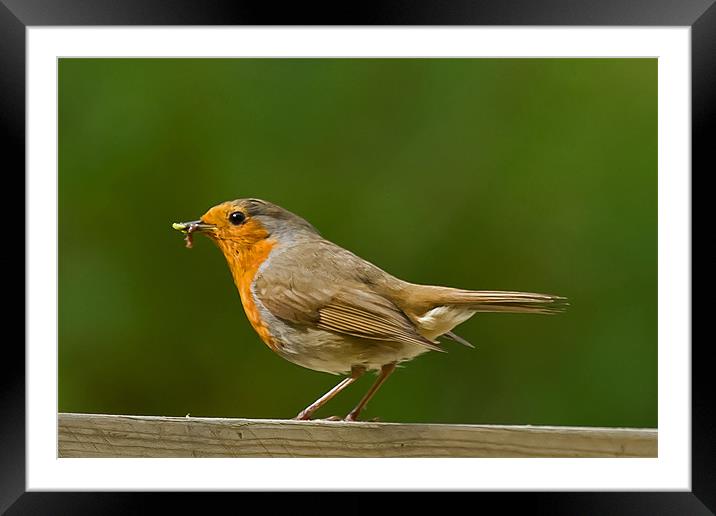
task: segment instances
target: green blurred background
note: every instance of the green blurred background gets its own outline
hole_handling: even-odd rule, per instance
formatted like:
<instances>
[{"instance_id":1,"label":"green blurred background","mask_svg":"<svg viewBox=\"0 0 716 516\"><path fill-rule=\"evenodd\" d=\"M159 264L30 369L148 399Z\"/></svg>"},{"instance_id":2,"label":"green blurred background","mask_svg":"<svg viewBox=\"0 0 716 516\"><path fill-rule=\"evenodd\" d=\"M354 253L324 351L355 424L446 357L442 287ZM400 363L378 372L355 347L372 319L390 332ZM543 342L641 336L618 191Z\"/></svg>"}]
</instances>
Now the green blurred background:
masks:
<instances>
[{"instance_id":1,"label":"green blurred background","mask_svg":"<svg viewBox=\"0 0 716 516\"><path fill-rule=\"evenodd\" d=\"M59 411L104 413L269 418L289 418L335 384L340 378L302 368L275 356L251 330L221 253L203 236L188 251L171 222L195 219L218 202L241 197L263 197L303 216L330 239L408 281L481 289L503 289L554 293L570 297L570 311L559 316L478 314L457 332L478 346L475 351L448 341L448 354L427 353L398 370L369 406L363 417L395 421L657 427L657 59L61 59L59 63ZM319 412L318 417L347 414L374 379L368 375Z\"/></svg>"}]
</instances>

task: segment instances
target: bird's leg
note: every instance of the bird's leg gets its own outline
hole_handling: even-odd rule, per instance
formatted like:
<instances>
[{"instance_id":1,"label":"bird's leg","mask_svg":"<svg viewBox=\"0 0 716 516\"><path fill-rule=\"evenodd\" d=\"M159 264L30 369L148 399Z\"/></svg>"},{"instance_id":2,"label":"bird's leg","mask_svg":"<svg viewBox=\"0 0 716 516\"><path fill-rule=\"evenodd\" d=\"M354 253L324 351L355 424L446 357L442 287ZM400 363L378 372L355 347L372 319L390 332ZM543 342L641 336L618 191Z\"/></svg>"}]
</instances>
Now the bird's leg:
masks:
<instances>
[{"instance_id":1,"label":"bird's leg","mask_svg":"<svg viewBox=\"0 0 716 516\"><path fill-rule=\"evenodd\" d=\"M351 376L344 379L329 391L303 410L293 419L298 420L309 420L313 413L334 397L349 385L354 382L364 374L365 368L361 366L354 366L351 370Z\"/></svg>"},{"instance_id":2,"label":"bird's leg","mask_svg":"<svg viewBox=\"0 0 716 516\"><path fill-rule=\"evenodd\" d=\"M392 363L382 366L381 371L376 381L354 409L346 416L345 421L356 421L361 412L370 400L392 372L396 369L396 363Z\"/></svg>"}]
</instances>

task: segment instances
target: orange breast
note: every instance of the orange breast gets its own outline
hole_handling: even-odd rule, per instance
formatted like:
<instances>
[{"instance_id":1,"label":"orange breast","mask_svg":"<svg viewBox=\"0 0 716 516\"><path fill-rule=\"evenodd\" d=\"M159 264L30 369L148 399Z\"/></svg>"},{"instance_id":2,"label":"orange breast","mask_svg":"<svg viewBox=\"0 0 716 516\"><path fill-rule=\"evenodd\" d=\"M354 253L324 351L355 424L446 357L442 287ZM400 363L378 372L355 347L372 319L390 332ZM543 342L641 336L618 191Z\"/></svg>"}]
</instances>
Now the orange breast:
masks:
<instances>
[{"instance_id":1,"label":"orange breast","mask_svg":"<svg viewBox=\"0 0 716 516\"><path fill-rule=\"evenodd\" d=\"M280 347L271 334L269 329L264 322L256 305L251 290L251 285L258 269L268 256L275 245L275 241L263 240L235 256L230 264L236 286L239 291L245 312L249 321L262 340L274 351L278 351Z\"/></svg>"}]
</instances>

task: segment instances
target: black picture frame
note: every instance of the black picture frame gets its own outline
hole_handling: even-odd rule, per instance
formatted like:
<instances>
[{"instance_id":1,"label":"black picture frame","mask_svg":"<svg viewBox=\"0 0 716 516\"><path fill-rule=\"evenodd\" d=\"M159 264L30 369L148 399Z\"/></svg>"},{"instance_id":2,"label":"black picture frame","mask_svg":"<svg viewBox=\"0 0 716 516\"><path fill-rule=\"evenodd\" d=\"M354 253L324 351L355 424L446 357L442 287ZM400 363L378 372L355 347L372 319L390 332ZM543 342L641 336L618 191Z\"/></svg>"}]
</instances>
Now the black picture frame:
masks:
<instances>
[{"instance_id":1,"label":"black picture frame","mask_svg":"<svg viewBox=\"0 0 716 516\"><path fill-rule=\"evenodd\" d=\"M25 30L31 26L136 25L432 25L691 26L692 120L692 178L715 170L711 153L716 117L716 0L499 0L480 1L398 0L379 2L334 3L332 8L317 4L296 3L277 6L270 2L171 0L0 0L0 123L3 127L4 161L5 178L24 177L25 157ZM709 390L709 365L706 342L692 339L692 492L508 493L477 493L479 497L499 503L501 508L529 507L532 512L557 514L715 514L716 510L716 457L713 386ZM125 514L146 508L147 496L160 497L165 510L171 510L174 502L185 507L186 497L140 493L57 493L25 492L25 351L17 339L6 338L3 350L0 401L0 512L7 510L9 514ZM369 508L365 495L351 494L352 502L327 495L319 501L294 501L299 508L317 505L336 509ZM251 503L244 492L242 505Z\"/></svg>"}]
</instances>

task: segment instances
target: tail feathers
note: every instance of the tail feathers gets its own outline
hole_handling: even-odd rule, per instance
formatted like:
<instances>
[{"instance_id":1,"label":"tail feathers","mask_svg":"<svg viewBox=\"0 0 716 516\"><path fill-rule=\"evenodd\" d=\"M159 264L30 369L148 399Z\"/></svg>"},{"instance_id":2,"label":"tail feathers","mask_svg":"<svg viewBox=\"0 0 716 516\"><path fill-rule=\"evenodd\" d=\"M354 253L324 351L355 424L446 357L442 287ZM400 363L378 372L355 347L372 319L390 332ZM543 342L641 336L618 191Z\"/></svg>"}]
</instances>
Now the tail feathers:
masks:
<instances>
[{"instance_id":1,"label":"tail feathers","mask_svg":"<svg viewBox=\"0 0 716 516\"><path fill-rule=\"evenodd\" d=\"M569 305L566 298L553 295L536 293L503 291L476 291L452 289L444 292L438 304L457 306L478 312L534 313L543 314L553 314L563 312Z\"/></svg>"}]
</instances>

